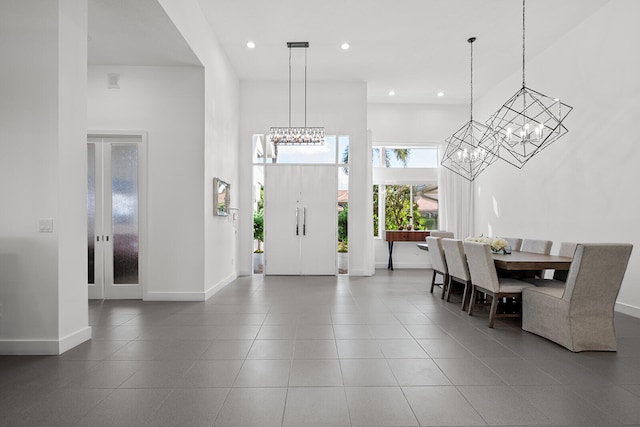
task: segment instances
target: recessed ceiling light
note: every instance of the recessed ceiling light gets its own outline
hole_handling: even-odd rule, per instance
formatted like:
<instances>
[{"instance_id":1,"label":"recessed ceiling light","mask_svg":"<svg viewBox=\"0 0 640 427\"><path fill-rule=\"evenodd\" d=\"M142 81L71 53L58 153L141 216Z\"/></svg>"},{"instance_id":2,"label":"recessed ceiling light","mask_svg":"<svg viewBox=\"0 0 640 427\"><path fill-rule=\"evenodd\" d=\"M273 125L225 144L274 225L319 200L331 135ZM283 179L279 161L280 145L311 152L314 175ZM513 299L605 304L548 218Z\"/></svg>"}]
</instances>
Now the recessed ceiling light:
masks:
<instances>
[{"instance_id":1,"label":"recessed ceiling light","mask_svg":"<svg viewBox=\"0 0 640 427\"><path fill-rule=\"evenodd\" d=\"M346 43L346 42L341 45L341 49L346 50L348 50L350 47L349 43Z\"/></svg>"},{"instance_id":2,"label":"recessed ceiling light","mask_svg":"<svg viewBox=\"0 0 640 427\"><path fill-rule=\"evenodd\" d=\"M440 91L442 92L438 92L437 95L438 97L442 97L444 96L444 92Z\"/></svg>"},{"instance_id":3,"label":"recessed ceiling light","mask_svg":"<svg viewBox=\"0 0 640 427\"><path fill-rule=\"evenodd\" d=\"M393 90L388 92L389 96L395 96L396 92L395 94L395 90L394 92Z\"/></svg>"},{"instance_id":4,"label":"recessed ceiling light","mask_svg":"<svg viewBox=\"0 0 640 427\"><path fill-rule=\"evenodd\" d=\"M255 46L256 46L254 42L250 41L249 40L246 44L247 47L251 49L255 48Z\"/></svg>"}]
</instances>

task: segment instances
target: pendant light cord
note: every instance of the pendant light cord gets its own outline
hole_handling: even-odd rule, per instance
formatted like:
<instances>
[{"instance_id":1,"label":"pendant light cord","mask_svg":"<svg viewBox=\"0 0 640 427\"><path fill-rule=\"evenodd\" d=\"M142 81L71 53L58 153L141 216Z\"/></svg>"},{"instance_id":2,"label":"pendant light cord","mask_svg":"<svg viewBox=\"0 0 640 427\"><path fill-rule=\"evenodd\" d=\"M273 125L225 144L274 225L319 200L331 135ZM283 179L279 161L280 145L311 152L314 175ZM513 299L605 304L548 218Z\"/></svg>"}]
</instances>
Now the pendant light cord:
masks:
<instances>
[{"instance_id":1,"label":"pendant light cord","mask_svg":"<svg viewBox=\"0 0 640 427\"><path fill-rule=\"evenodd\" d=\"M522 86L524 87L526 86L525 81L525 1L527 0L523 0L522 15Z\"/></svg>"},{"instance_id":2,"label":"pendant light cord","mask_svg":"<svg viewBox=\"0 0 640 427\"><path fill-rule=\"evenodd\" d=\"M467 40L470 44L470 117L471 123L473 120L473 42L477 39L473 37Z\"/></svg>"},{"instance_id":3,"label":"pendant light cord","mask_svg":"<svg viewBox=\"0 0 640 427\"><path fill-rule=\"evenodd\" d=\"M289 112L288 110L289 116L288 114L289 121L288 125L290 129L291 127L291 78L292 68L291 64L292 50L290 46L289 49Z\"/></svg>"},{"instance_id":4,"label":"pendant light cord","mask_svg":"<svg viewBox=\"0 0 640 427\"><path fill-rule=\"evenodd\" d=\"M306 130L307 124L307 52L308 48L305 48L305 61L304 88L304 126Z\"/></svg>"}]
</instances>

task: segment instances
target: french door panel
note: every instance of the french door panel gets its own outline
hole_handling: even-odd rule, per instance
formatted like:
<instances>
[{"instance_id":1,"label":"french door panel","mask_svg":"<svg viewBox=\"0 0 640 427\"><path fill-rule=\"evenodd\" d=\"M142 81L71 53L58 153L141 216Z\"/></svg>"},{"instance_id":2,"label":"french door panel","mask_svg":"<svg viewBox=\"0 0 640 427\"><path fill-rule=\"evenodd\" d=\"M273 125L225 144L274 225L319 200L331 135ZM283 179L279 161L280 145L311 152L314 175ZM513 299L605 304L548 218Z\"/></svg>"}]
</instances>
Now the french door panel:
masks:
<instances>
[{"instance_id":1,"label":"french door panel","mask_svg":"<svg viewBox=\"0 0 640 427\"><path fill-rule=\"evenodd\" d=\"M337 215L337 175L335 166L297 165L274 165L266 168L265 175L265 271L267 275L336 275Z\"/></svg>"},{"instance_id":2,"label":"french door panel","mask_svg":"<svg viewBox=\"0 0 640 427\"><path fill-rule=\"evenodd\" d=\"M313 275L336 275L337 237L337 172L334 166L309 165L301 167L302 207L303 238L300 239L301 251L301 266L302 274Z\"/></svg>"},{"instance_id":3,"label":"french door panel","mask_svg":"<svg viewBox=\"0 0 640 427\"><path fill-rule=\"evenodd\" d=\"M265 169L265 273L271 275L300 275L300 267L297 261L300 256L299 238L301 231L299 221L301 213L299 206L300 183L299 174L299 166L270 166Z\"/></svg>"},{"instance_id":4,"label":"french door panel","mask_svg":"<svg viewBox=\"0 0 640 427\"><path fill-rule=\"evenodd\" d=\"M140 284L139 251L140 232L139 225L139 208L140 202L139 185L140 163L138 158L140 143L130 138L125 142L122 138L96 138L94 143L89 143L95 146L95 202L92 227L91 202L91 188L89 204L89 227L94 247L93 273L91 263L91 247L90 245L89 279L93 278L94 283L90 285L89 297L111 299L141 299L142 289Z\"/></svg>"}]
</instances>

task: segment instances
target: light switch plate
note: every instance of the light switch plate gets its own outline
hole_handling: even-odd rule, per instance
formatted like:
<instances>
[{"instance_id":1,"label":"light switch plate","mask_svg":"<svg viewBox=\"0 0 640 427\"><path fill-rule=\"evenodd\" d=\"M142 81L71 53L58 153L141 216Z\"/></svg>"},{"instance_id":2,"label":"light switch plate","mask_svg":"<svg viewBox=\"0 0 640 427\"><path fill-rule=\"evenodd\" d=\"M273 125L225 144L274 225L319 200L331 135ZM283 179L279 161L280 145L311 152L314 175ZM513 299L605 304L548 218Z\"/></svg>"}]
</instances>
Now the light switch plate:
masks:
<instances>
[{"instance_id":1,"label":"light switch plate","mask_svg":"<svg viewBox=\"0 0 640 427\"><path fill-rule=\"evenodd\" d=\"M44 233L52 233L53 231L53 219L51 218L43 218L39 219L39 232Z\"/></svg>"}]
</instances>

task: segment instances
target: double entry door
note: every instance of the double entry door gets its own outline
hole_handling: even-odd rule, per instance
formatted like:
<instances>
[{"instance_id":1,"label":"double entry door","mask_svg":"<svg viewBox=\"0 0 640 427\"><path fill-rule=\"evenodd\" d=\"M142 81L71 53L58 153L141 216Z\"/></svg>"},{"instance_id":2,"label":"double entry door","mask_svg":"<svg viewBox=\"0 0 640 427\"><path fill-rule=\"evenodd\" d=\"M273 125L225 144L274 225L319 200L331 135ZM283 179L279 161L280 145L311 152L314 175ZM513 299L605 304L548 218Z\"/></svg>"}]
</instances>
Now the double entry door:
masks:
<instances>
[{"instance_id":1,"label":"double entry door","mask_svg":"<svg viewBox=\"0 0 640 427\"><path fill-rule=\"evenodd\" d=\"M140 181L141 153L143 146L142 135L125 136L113 135L88 135L88 160L88 282L90 299L142 299L142 289L140 278L140 226L141 188Z\"/></svg>"},{"instance_id":2,"label":"double entry door","mask_svg":"<svg viewBox=\"0 0 640 427\"><path fill-rule=\"evenodd\" d=\"M265 275L336 275L337 236L337 171L335 165L274 165L265 166Z\"/></svg>"}]
</instances>

